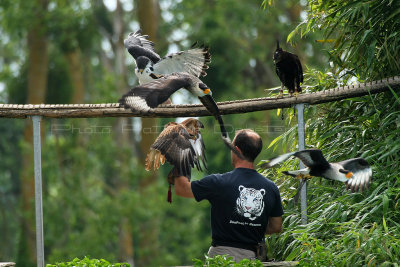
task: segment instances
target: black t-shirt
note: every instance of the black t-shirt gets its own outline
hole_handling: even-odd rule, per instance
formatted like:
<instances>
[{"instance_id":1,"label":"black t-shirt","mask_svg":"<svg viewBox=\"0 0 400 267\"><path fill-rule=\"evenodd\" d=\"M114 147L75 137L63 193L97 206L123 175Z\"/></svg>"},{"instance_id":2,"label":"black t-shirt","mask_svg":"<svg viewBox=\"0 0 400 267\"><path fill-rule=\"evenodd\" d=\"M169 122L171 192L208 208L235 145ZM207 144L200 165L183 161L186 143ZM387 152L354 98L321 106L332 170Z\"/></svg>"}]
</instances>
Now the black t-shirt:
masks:
<instances>
[{"instance_id":1,"label":"black t-shirt","mask_svg":"<svg viewBox=\"0 0 400 267\"><path fill-rule=\"evenodd\" d=\"M211 220L212 238L214 242L224 245L244 244L250 246L255 245L260 242L265 235L266 228L269 217L278 217L283 215L283 210L279 191L276 185L271 181L260 174L256 170L245 168L237 168L230 172L222 174L213 174L191 183L192 191L197 202L207 198L211 205Z\"/></svg>"}]
</instances>

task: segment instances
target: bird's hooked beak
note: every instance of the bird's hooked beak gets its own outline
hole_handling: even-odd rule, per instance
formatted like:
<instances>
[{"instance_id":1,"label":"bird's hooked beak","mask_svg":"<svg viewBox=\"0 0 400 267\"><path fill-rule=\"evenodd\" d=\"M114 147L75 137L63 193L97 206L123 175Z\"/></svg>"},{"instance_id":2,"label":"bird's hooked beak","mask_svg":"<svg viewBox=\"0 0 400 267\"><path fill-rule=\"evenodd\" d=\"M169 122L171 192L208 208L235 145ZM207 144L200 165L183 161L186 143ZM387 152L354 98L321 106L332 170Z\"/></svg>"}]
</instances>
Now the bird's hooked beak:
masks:
<instances>
[{"instance_id":1,"label":"bird's hooked beak","mask_svg":"<svg viewBox=\"0 0 400 267\"><path fill-rule=\"evenodd\" d=\"M138 71L141 75L143 73L144 69L138 69Z\"/></svg>"}]
</instances>

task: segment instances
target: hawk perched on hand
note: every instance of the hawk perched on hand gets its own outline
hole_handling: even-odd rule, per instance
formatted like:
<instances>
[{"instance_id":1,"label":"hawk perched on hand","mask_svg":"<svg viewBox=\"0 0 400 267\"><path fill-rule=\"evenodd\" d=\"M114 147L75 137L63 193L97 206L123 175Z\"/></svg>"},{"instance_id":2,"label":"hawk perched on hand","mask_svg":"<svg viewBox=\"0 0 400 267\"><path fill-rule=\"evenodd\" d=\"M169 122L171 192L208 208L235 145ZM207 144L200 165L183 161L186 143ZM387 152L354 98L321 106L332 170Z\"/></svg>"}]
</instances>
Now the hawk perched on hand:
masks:
<instances>
[{"instance_id":1,"label":"hawk perched on hand","mask_svg":"<svg viewBox=\"0 0 400 267\"><path fill-rule=\"evenodd\" d=\"M148 35L141 35L141 31L140 29L134 33L132 31L128 36L128 38L124 40L125 47L135 60L136 66L135 73L139 80L139 84L144 84L159 78L161 75L168 74L175 72L186 72L197 77L206 76L206 70L208 69L208 65L211 61L211 57L208 47L195 47L196 43L192 45L192 49L169 54L162 58L154 51L154 43L148 40Z\"/></svg>"},{"instance_id":2,"label":"hawk perched on hand","mask_svg":"<svg viewBox=\"0 0 400 267\"><path fill-rule=\"evenodd\" d=\"M301 63L298 56L289 52L285 51L279 47L279 41L277 41L277 48L274 53L273 58L277 74L281 82L280 96L283 96L283 91L284 87L287 87L289 92L290 96L297 95L302 91L300 85L303 81L303 72L302 68Z\"/></svg>"},{"instance_id":3,"label":"hawk perched on hand","mask_svg":"<svg viewBox=\"0 0 400 267\"><path fill-rule=\"evenodd\" d=\"M366 160L362 158L356 158L334 163L329 163L324 157L320 149L310 149L308 150L303 150L296 152L287 153L271 159L260 166L264 168L269 168L286 160L292 156L299 158L307 167L301 170L285 171L284 174L300 178L311 178L311 176L317 176L332 180L343 182L346 184L346 188L351 190L352 192L361 191L368 188L372 178L372 169Z\"/></svg>"},{"instance_id":4,"label":"hawk perched on hand","mask_svg":"<svg viewBox=\"0 0 400 267\"><path fill-rule=\"evenodd\" d=\"M173 177L170 176L186 176L190 181L191 173L191 169L196 166L199 171L203 171L203 168L207 169L206 165L205 146L199 129L205 127L198 119L190 118L185 120L181 123L171 122L165 125L164 129L160 134L152 145L145 161L145 168L148 172L152 167L155 171L157 169L167 161L175 167L171 172L168 178L169 185L168 198L168 202L172 203L171 186L173 182Z\"/></svg>"},{"instance_id":5,"label":"hawk perched on hand","mask_svg":"<svg viewBox=\"0 0 400 267\"><path fill-rule=\"evenodd\" d=\"M193 118L189 118L180 123L172 122L166 124L163 130L151 146L150 151L147 155L145 167L148 172L152 167L156 170L167 160L170 164L174 166L181 175L190 178L191 169L196 166L199 171L203 171L203 168L207 169L206 165L205 148L200 129L205 127L199 120Z\"/></svg>"}]
</instances>

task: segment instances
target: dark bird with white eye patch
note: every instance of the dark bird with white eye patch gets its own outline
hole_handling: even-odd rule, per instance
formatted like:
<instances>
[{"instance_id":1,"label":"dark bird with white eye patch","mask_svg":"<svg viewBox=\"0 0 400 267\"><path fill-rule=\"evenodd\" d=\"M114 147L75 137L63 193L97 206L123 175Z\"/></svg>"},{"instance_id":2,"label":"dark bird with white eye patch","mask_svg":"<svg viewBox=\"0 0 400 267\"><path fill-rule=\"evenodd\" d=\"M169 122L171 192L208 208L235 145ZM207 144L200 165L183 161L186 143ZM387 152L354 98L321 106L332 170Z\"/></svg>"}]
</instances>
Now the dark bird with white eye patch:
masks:
<instances>
[{"instance_id":1,"label":"dark bird with white eye patch","mask_svg":"<svg viewBox=\"0 0 400 267\"><path fill-rule=\"evenodd\" d=\"M196 76L183 72L179 72L168 75L162 77L149 83L139 85L133 88L119 100L120 105L135 112L146 113L155 108L169 98L173 93L182 88L186 89L198 98L206 108L215 118L218 122L220 126L223 141L230 149L241 157L243 157L233 146L226 129L218 107L212 96L212 90Z\"/></svg>"},{"instance_id":2,"label":"dark bird with white eye patch","mask_svg":"<svg viewBox=\"0 0 400 267\"><path fill-rule=\"evenodd\" d=\"M285 51L279 47L279 41L277 41L277 48L274 53L273 58L275 66L276 72L281 82L280 97L282 97L284 88L286 86L291 97L293 95L297 96L302 90L299 84L303 82L303 71L301 63L298 56L289 52Z\"/></svg>"},{"instance_id":3,"label":"dark bird with white eye patch","mask_svg":"<svg viewBox=\"0 0 400 267\"><path fill-rule=\"evenodd\" d=\"M308 167L300 170L287 171L283 172L284 174L299 178L310 178L316 176L325 178L331 180L343 182L346 184L346 188L351 190L353 192L362 191L368 188L372 178L372 169L366 160L362 158L354 158L339 162L331 163L328 162L323 155L321 150L315 149L310 149L306 150L303 150L296 152L287 153L271 159L261 164L260 167L265 168L270 168L288 159L293 156L298 158Z\"/></svg>"},{"instance_id":4,"label":"dark bird with white eye patch","mask_svg":"<svg viewBox=\"0 0 400 267\"><path fill-rule=\"evenodd\" d=\"M136 64L135 73L139 80L139 84L144 84L152 81L163 75L167 75L176 72L186 72L197 77L206 76L206 71L209 67L208 65L211 61L211 57L208 47L195 47L196 43L192 45L191 49L175 53L171 53L161 58L154 50L154 43L148 40L148 35L142 35L140 29L134 33L132 31L128 36L128 38L124 40L124 45L135 60Z\"/></svg>"}]
</instances>

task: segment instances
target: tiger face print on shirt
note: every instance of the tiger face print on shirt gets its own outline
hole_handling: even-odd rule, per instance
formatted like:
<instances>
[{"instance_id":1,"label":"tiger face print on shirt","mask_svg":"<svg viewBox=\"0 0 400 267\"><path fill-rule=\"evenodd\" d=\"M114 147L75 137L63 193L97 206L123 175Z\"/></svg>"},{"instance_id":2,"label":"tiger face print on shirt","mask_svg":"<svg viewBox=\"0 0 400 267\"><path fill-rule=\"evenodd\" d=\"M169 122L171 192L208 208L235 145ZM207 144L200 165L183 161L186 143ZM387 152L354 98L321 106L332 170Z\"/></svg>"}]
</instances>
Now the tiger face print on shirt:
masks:
<instances>
[{"instance_id":1,"label":"tiger face print on shirt","mask_svg":"<svg viewBox=\"0 0 400 267\"><path fill-rule=\"evenodd\" d=\"M253 221L254 220L261 215L264 209L264 205L263 196L266 194L264 189L257 190L253 188L247 188L241 185L238 187L240 194L236 202L236 208L238 213L243 216Z\"/></svg>"}]
</instances>

